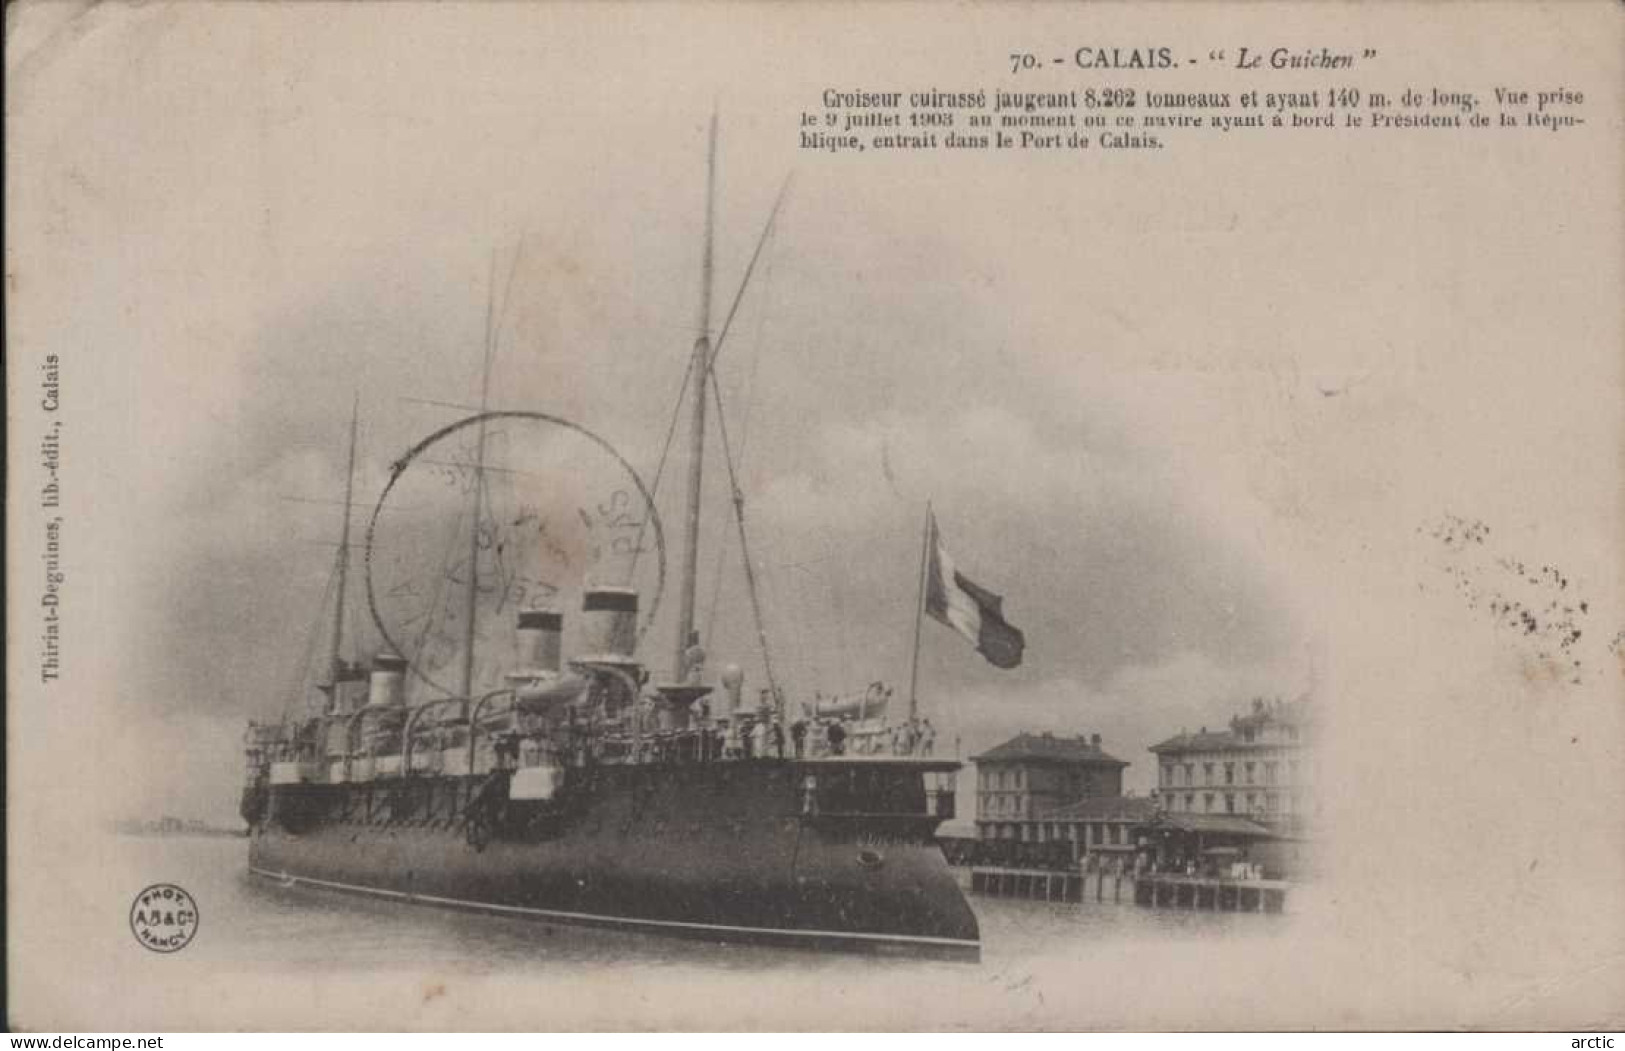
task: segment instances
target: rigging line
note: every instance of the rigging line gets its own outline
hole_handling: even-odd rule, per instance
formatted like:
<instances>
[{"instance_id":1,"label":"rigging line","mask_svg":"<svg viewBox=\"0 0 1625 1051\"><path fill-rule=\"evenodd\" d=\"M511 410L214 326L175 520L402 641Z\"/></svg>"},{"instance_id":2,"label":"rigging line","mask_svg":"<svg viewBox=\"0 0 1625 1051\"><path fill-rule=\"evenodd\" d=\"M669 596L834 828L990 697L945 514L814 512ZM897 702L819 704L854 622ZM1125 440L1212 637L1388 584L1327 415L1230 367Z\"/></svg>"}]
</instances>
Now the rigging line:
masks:
<instances>
[{"instance_id":1,"label":"rigging line","mask_svg":"<svg viewBox=\"0 0 1625 1051\"><path fill-rule=\"evenodd\" d=\"M464 598L463 646L460 685L461 695L471 696L477 636L477 608L479 588L479 560L482 526L482 514L487 497L484 470L488 437L484 415L488 406L492 371L500 339L500 331L511 297L511 291L523 245L522 239L511 261L499 312L495 306L495 277L497 258L493 251L486 323L486 338L483 356L480 393L481 418L477 429L473 486L470 502L470 532L468 552L467 580Z\"/></svg>"},{"instance_id":2,"label":"rigging line","mask_svg":"<svg viewBox=\"0 0 1625 1051\"><path fill-rule=\"evenodd\" d=\"M715 572L704 637L712 639L720 601L720 595L724 574L732 547L729 534L725 532L722 537L715 564ZM719 408L719 426L724 447L727 450L727 436L726 429L721 419L720 400L718 400ZM737 482L732 479L730 471L731 489L730 498L738 489ZM711 379L715 380L714 372Z\"/></svg>"},{"instance_id":3,"label":"rigging line","mask_svg":"<svg viewBox=\"0 0 1625 1051\"><path fill-rule=\"evenodd\" d=\"M311 626L304 649L304 654L297 668L297 672L289 688L283 708L283 722L287 723L310 678L312 664L322 628L326 623L325 618L317 618ZM326 609L336 584L338 560L341 555L336 555L325 585L319 608Z\"/></svg>"},{"instance_id":4,"label":"rigging line","mask_svg":"<svg viewBox=\"0 0 1625 1051\"><path fill-rule=\"evenodd\" d=\"M706 365L714 387L715 383L714 364L730 330L733 320L750 285L750 280L791 184L791 176L786 176L737 290ZM693 357L690 356L678 392L666 438L649 491L652 498L656 494L665 469L683 403L694 366ZM635 573L641 552L648 518L645 514L635 543L629 572Z\"/></svg>"},{"instance_id":5,"label":"rigging line","mask_svg":"<svg viewBox=\"0 0 1625 1051\"><path fill-rule=\"evenodd\" d=\"M744 386L745 411L739 427L739 441L737 457L738 472L743 473L754 406L754 397L761 358L762 335L769 311L765 309L758 311L756 333L751 345L750 368ZM716 564L716 570L706 628L706 637L711 638L719 606L722 582L731 547L725 534ZM770 300L775 257L770 248L776 242L777 230L771 224L764 233L764 243L767 247L765 268L762 280L763 288L761 299Z\"/></svg>"},{"instance_id":6,"label":"rigging line","mask_svg":"<svg viewBox=\"0 0 1625 1051\"><path fill-rule=\"evenodd\" d=\"M687 366L680 384L661 454L649 488L650 501L656 496L668 459L694 364L693 355L687 357ZM636 571L638 562L644 549L643 544L650 516L647 512L641 517L638 533L633 548L628 575L629 579Z\"/></svg>"},{"instance_id":7,"label":"rigging line","mask_svg":"<svg viewBox=\"0 0 1625 1051\"><path fill-rule=\"evenodd\" d=\"M751 365L745 386L746 392L744 417L740 423L740 440L738 456L741 472L743 470L754 411L754 396L757 385L765 325L771 310L775 255L770 249L767 254L767 263L763 278L762 307L758 312L757 327L752 346ZM776 228L769 237L769 246L776 242Z\"/></svg>"},{"instance_id":8,"label":"rigging line","mask_svg":"<svg viewBox=\"0 0 1625 1051\"><path fill-rule=\"evenodd\" d=\"M444 550L441 559L439 572L435 576L435 583L422 628L413 642L415 655L412 666L416 670L418 657L423 655L429 635L435 631L444 615L443 600L446 585L449 581L453 547L460 534L464 512L460 510L452 519L447 530ZM422 672L418 670L416 678L433 685Z\"/></svg>"},{"instance_id":9,"label":"rigging line","mask_svg":"<svg viewBox=\"0 0 1625 1051\"><path fill-rule=\"evenodd\" d=\"M759 238L716 340L712 346L706 367L709 374L714 377L714 367L744 296L750 286L751 278L769 235L773 231L777 217L791 184L793 173L786 176L776 198L768 219Z\"/></svg>"},{"instance_id":10,"label":"rigging line","mask_svg":"<svg viewBox=\"0 0 1625 1051\"><path fill-rule=\"evenodd\" d=\"M754 568L751 557L744 517L744 496L739 484L729 440L720 389L715 372L711 371L709 376L711 392L717 409L717 419L733 500L741 556L766 676L782 718L783 701L775 678Z\"/></svg>"},{"instance_id":11,"label":"rigging line","mask_svg":"<svg viewBox=\"0 0 1625 1051\"><path fill-rule=\"evenodd\" d=\"M763 252L776 230L776 219L790 185L791 178L787 174L757 242L706 365L707 373L719 411L721 413L721 395L716 379L715 364L722 345L728 334L745 295L751 284L751 278ZM725 540L718 555L712 596L707 618L706 637L710 637L715 624L723 575L727 560L729 547ZM740 491L736 475L730 461L731 490L736 502ZM759 325L756 352L752 359L751 384L753 388L756 368L759 363ZM721 430L725 451L729 450L726 429L724 425ZM742 464L746 435L741 435L740 460ZM747 422L749 418L749 400L747 399ZM771 255L768 269L771 274Z\"/></svg>"}]
</instances>

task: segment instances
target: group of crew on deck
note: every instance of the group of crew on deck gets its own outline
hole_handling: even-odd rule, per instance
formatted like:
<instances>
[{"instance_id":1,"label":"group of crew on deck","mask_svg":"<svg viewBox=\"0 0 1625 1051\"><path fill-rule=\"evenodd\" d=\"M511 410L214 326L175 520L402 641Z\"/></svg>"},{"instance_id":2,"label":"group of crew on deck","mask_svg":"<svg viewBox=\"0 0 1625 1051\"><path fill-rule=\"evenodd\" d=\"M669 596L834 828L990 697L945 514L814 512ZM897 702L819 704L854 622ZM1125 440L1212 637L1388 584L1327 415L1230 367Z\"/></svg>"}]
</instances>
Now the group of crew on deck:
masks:
<instances>
[{"instance_id":1,"label":"group of crew on deck","mask_svg":"<svg viewBox=\"0 0 1625 1051\"><path fill-rule=\"evenodd\" d=\"M704 654L697 644L690 649L682 685L649 686L647 672L597 673L584 680L556 673L509 692L510 707L479 717L479 707L450 698L413 710L404 703L373 704L266 729L266 741L254 741L255 768L273 760L320 764L334 780L372 780L379 777L473 773L548 765L581 767L601 764L696 763L852 757L932 757L937 733L929 720L913 716L894 724L886 719L893 691L878 681L862 693L839 697L814 696L794 719L778 687L760 690L753 706L746 698L742 674L735 664L723 668L716 694L703 681Z\"/></svg>"},{"instance_id":2,"label":"group of crew on deck","mask_svg":"<svg viewBox=\"0 0 1625 1051\"><path fill-rule=\"evenodd\" d=\"M576 719L545 729L521 724L494 736L499 762L523 767L556 760L575 767L600 763L676 763L857 756L929 757L934 753L936 731L929 720L911 720L896 725L861 723L851 716L804 716L785 725L774 707L765 703L759 709L738 711L726 717L713 717L703 701L686 727L666 730L639 714L638 732L632 732L631 715L611 723L588 725Z\"/></svg>"}]
</instances>

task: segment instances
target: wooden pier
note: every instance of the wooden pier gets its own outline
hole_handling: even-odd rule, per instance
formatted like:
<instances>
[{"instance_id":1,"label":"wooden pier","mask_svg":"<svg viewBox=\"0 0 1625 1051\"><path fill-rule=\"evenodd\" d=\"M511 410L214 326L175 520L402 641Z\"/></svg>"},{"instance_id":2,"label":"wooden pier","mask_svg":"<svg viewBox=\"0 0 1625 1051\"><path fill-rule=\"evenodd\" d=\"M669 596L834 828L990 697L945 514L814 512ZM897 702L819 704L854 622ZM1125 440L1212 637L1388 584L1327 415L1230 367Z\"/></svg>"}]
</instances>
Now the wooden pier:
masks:
<instances>
[{"instance_id":1,"label":"wooden pier","mask_svg":"<svg viewBox=\"0 0 1625 1051\"><path fill-rule=\"evenodd\" d=\"M1104 901L1118 902L1133 900L1133 876L1101 872L1062 871L984 866L976 866L971 871L971 892L993 896L1062 902Z\"/></svg>"},{"instance_id":2,"label":"wooden pier","mask_svg":"<svg viewBox=\"0 0 1625 1051\"><path fill-rule=\"evenodd\" d=\"M1143 875L1134 881L1134 900L1136 904L1149 907L1196 909L1212 911L1257 912L1284 912L1288 883L1277 880L1244 880L1172 875Z\"/></svg>"},{"instance_id":3,"label":"wooden pier","mask_svg":"<svg viewBox=\"0 0 1625 1051\"><path fill-rule=\"evenodd\" d=\"M1289 884L1279 880L1241 880L1173 875L1140 875L980 866L971 869L970 888L974 894L1058 902L1129 902L1146 907L1173 908L1212 911L1282 913Z\"/></svg>"}]
</instances>

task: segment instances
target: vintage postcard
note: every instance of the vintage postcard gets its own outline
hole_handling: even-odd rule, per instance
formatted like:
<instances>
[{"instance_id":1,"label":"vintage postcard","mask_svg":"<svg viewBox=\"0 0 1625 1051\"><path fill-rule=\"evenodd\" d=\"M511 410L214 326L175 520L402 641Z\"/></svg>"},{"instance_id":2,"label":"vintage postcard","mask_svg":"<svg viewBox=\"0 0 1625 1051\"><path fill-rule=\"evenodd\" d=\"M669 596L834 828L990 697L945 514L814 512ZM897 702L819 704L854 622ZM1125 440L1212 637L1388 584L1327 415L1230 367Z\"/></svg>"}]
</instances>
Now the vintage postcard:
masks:
<instances>
[{"instance_id":1,"label":"vintage postcard","mask_svg":"<svg viewBox=\"0 0 1625 1051\"><path fill-rule=\"evenodd\" d=\"M7 7L7 942L11 1027L30 1031L1592 1029L1625 1026L1625 311L1625 55L1621 4L423 4L22 2Z\"/></svg>"}]
</instances>

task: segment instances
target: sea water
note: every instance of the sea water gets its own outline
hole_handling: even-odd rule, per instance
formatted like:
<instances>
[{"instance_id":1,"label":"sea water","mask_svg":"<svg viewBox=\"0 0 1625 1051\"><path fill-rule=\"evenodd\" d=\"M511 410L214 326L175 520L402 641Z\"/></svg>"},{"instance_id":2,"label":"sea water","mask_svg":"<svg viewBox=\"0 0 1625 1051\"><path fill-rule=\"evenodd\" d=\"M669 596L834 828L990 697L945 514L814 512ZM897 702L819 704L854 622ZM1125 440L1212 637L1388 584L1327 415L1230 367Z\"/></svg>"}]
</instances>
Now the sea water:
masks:
<instances>
[{"instance_id":1,"label":"sea water","mask_svg":"<svg viewBox=\"0 0 1625 1051\"><path fill-rule=\"evenodd\" d=\"M467 913L278 884L247 875L245 838L120 837L104 846L119 863L102 874L78 873L75 892L100 900L73 923L73 950L86 961L85 981L104 982L103 967L133 992L150 984L163 995L126 1004L111 996L72 1000L85 1023L129 1019L121 1028L426 1029L551 1028L782 1028L1131 1027L1156 1013L1166 994L1212 975L1243 992L1268 981L1267 972L1291 970L1282 942L1295 916L1146 908L1127 902L1054 903L967 895L980 923L984 950L980 964L708 942ZM194 896L201 918L193 943L172 956L150 953L136 943L125 920L129 902L145 883L178 883Z\"/></svg>"}]
</instances>

